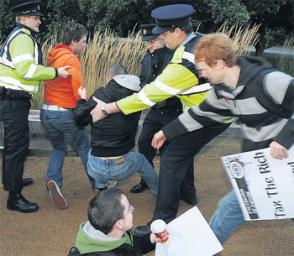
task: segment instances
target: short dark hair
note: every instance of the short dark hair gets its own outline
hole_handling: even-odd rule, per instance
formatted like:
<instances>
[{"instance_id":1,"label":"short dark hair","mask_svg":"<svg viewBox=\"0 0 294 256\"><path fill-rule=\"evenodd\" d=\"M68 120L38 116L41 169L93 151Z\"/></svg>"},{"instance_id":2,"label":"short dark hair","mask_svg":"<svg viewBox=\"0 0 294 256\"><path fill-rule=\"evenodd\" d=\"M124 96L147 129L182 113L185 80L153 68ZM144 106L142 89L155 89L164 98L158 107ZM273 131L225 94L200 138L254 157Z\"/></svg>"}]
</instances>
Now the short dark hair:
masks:
<instances>
[{"instance_id":1,"label":"short dark hair","mask_svg":"<svg viewBox=\"0 0 294 256\"><path fill-rule=\"evenodd\" d=\"M188 24L188 25L180 27L181 26L175 26L169 30L172 32L174 32L175 29L178 28L185 32L186 35L190 35L188 34L192 33L192 24Z\"/></svg>"},{"instance_id":2,"label":"short dark hair","mask_svg":"<svg viewBox=\"0 0 294 256\"><path fill-rule=\"evenodd\" d=\"M126 74L128 73L126 69L123 65L115 63L115 64L110 65L106 73L106 76L109 80L113 78L114 76L119 75Z\"/></svg>"},{"instance_id":3,"label":"short dark hair","mask_svg":"<svg viewBox=\"0 0 294 256\"><path fill-rule=\"evenodd\" d=\"M192 24L189 24L180 28L181 29L188 35L188 34L192 33Z\"/></svg>"},{"instance_id":4,"label":"short dark hair","mask_svg":"<svg viewBox=\"0 0 294 256\"><path fill-rule=\"evenodd\" d=\"M74 41L78 42L83 36L87 36L88 35L88 31L84 25L77 23L69 23L67 24L66 24L62 32L61 31L60 39L59 41L63 44L70 45L72 41Z\"/></svg>"},{"instance_id":5,"label":"short dark hair","mask_svg":"<svg viewBox=\"0 0 294 256\"><path fill-rule=\"evenodd\" d=\"M105 190L100 192L89 202L88 211L88 219L92 226L96 229L106 234L112 231L114 224L120 219L124 218L124 208L121 202L122 194L123 194L121 190L116 188L111 188L113 189Z\"/></svg>"}]
</instances>

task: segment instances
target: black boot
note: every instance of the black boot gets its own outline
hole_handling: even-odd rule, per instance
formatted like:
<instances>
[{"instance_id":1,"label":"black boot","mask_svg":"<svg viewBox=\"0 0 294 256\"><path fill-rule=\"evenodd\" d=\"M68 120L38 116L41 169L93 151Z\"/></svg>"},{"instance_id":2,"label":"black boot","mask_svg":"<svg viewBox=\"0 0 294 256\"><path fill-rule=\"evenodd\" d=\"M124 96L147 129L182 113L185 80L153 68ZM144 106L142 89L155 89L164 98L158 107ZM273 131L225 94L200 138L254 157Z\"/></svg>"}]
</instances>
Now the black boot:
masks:
<instances>
[{"instance_id":1,"label":"black boot","mask_svg":"<svg viewBox=\"0 0 294 256\"><path fill-rule=\"evenodd\" d=\"M198 199L196 195L197 194L186 196L188 195L182 194L180 195L180 199L188 204L192 205L193 206L197 205L198 201Z\"/></svg>"},{"instance_id":2,"label":"black boot","mask_svg":"<svg viewBox=\"0 0 294 256\"><path fill-rule=\"evenodd\" d=\"M137 237L142 237L147 235L151 233L150 225L148 224L144 226L139 226L134 229L134 235L139 236Z\"/></svg>"},{"instance_id":3,"label":"black boot","mask_svg":"<svg viewBox=\"0 0 294 256\"><path fill-rule=\"evenodd\" d=\"M7 209L14 211L18 211L24 213L28 213L37 211L39 208L38 204L29 202L29 201L25 199L21 193L19 193L15 194L10 192L7 201Z\"/></svg>"},{"instance_id":4,"label":"black boot","mask_svg":"<svg viewBox=\"0 0 294 256\"><path fill-rule=\"evenodd\" d=\"M34 182L32 178L23 178L22 183L23 183L23 187L28 186L32 184L34 183L32 182Z\"/></svg>"},{"instance_id":5,"label":"black boot","mask_svg":"<svg viewBox=\"0 0 294 256\"><path fill-rule=\"evenodd\" d=\"M148 189L148 187L144 180L141 178L140 182L132 187L130 190L131 193L140 193L147 189Z\"/></svg>"},{"instance_id":6,"label":"black boot","mask_svg":"<svg viewBox=\"0 0 294 256\"><path fill-rule=\"evenodd\" d=\"M33 179L31 178L24 178L23 177L22 182L23 187L28 186L32 184L33 184ZM7 185L6 187L4 184L3 189L6 191L8 191Z\"/></svg>"}]
</instances>

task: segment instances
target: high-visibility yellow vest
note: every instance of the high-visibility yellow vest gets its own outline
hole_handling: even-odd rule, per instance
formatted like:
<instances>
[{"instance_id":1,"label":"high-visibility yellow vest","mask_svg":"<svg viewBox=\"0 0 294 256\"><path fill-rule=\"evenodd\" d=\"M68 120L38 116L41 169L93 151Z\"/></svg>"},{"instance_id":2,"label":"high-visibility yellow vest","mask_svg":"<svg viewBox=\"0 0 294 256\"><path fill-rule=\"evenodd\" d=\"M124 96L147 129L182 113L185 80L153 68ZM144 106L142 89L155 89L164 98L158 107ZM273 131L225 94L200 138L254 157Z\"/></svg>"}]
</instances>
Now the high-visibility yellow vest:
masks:
<instances>
[{"instance_id":1,"label":"high-visibility yellow vest","mask_svg":"<svg viewBox=\"0 0 294 256\"><path fill-rule=\"evenodd\" d=\"M1 48L0 55L0 85L6 88L34 93L38 91L38 87L41 80L49 80L53 79L57 76L57 72L55 68L42 66L44 65L39 65L41 57L39 53L39 46L31 34L31 30L20 24L17 25L8 36Z\"/></svg>"},{"instance_id":2,"label":"high-visibility yellow vest","mask_svg":"<svg viewBox=\"0 0 294 256\"><path fill-rule=\"evenodd\" d=\"M118 107L124 114L128 114L152 107L157 103L171 97L176 96L180 98L184 108L188 108L192 106L200 104L206 97L207 93L211 88L209 83L201 84L198 83L197 72L194 61L193 48L201 36L198 32L196 35L190 35L190 40L185 44L183 44L177 48L170 63L165 68L161 74L152 82L144 87L141 91L118 101L116 103Z\"/></svg>"}]
</instances>

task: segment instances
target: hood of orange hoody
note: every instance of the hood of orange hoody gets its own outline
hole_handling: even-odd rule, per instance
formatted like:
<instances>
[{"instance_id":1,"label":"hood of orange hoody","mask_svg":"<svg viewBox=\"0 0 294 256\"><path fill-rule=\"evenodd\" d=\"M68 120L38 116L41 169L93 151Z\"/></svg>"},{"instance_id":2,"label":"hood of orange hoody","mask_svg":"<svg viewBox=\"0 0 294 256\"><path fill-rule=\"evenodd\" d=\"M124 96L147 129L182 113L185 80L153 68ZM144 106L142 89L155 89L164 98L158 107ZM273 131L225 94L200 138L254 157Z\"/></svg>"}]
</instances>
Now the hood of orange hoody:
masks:
<instances>
[{"instance_id":1,"label":"hood of orange hoody","mask_svg":"<svg viewBox=\"0 0 294 256\"><path fill-rule=\"evenodd\" d=\"M66 59L68 62L69 58L75 58L75 55L73 55L73 51L72 50L68 45L59 44L57 45L49 51L49 53L47 57L47 65L50 66L60 66L64 65L63 63Z\"/></svg>"}]
</instances>

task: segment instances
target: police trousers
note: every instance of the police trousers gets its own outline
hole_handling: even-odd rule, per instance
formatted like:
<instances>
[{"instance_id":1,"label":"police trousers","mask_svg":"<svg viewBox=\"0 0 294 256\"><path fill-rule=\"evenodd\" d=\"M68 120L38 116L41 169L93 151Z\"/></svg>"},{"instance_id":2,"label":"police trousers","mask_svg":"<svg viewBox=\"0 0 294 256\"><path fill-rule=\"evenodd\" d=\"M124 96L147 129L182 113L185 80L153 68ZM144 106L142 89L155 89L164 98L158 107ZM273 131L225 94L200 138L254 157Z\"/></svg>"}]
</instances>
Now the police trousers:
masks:
<instances>
[{"instance_id":1,"label":"police trousers","mask_svg":"<svg viewBox=\"0 0 294 256\"><path fill-rule=\"evenodd\" d=\"M157 151L151 145L152 140L155 133L162 129L165 125L169 123L178 116L182 112L181 108L177 108L177 106L173 107L165 108L164 109L150 108L150 109L145 118L143 124L142 131L140 135L138 140L138 144L139 152L143 154L147 159L153 167L153 159L155 156ZM166 145L164 145L160 152L162 153Z\"/></svg>"},{"instance_id":2,"label":"police trousers","mask_svg":"<svg viewBox=\"0 0 294 256\"><path fill-rule=\"evenodd\" d=\"M224 131L229 125L220 124L212 127L208 127L181 135L171 140L161 156L160 162L159 183L158 192L156 200L156 207L153 216L152 221L156 219L164 219L167 223L171 221L176 217L179 205L181 195L187 193L186 191L191 191L190 183L194 183L194 173L191 173L191 163L193 164L194 157L201 149L201 148L215 137Z\"/></svg>"},{"instance_id":3,"label":"police trousers","mask_svg":"<svg viewBox=\"0 0 294 256\"><path fill-rule=\"evenodd\" d=\"M12 98L8 96L5 96L0 99L0 119L3 123L4 135L4 146L2 164L2 182L4 186L8 189L10 193L20 193L22 189L22 180L24 169L24 163L28 153L29 141L29 130L28 119L29 111L31 106L29 98Z\"/></svg>"}]
</instances>

